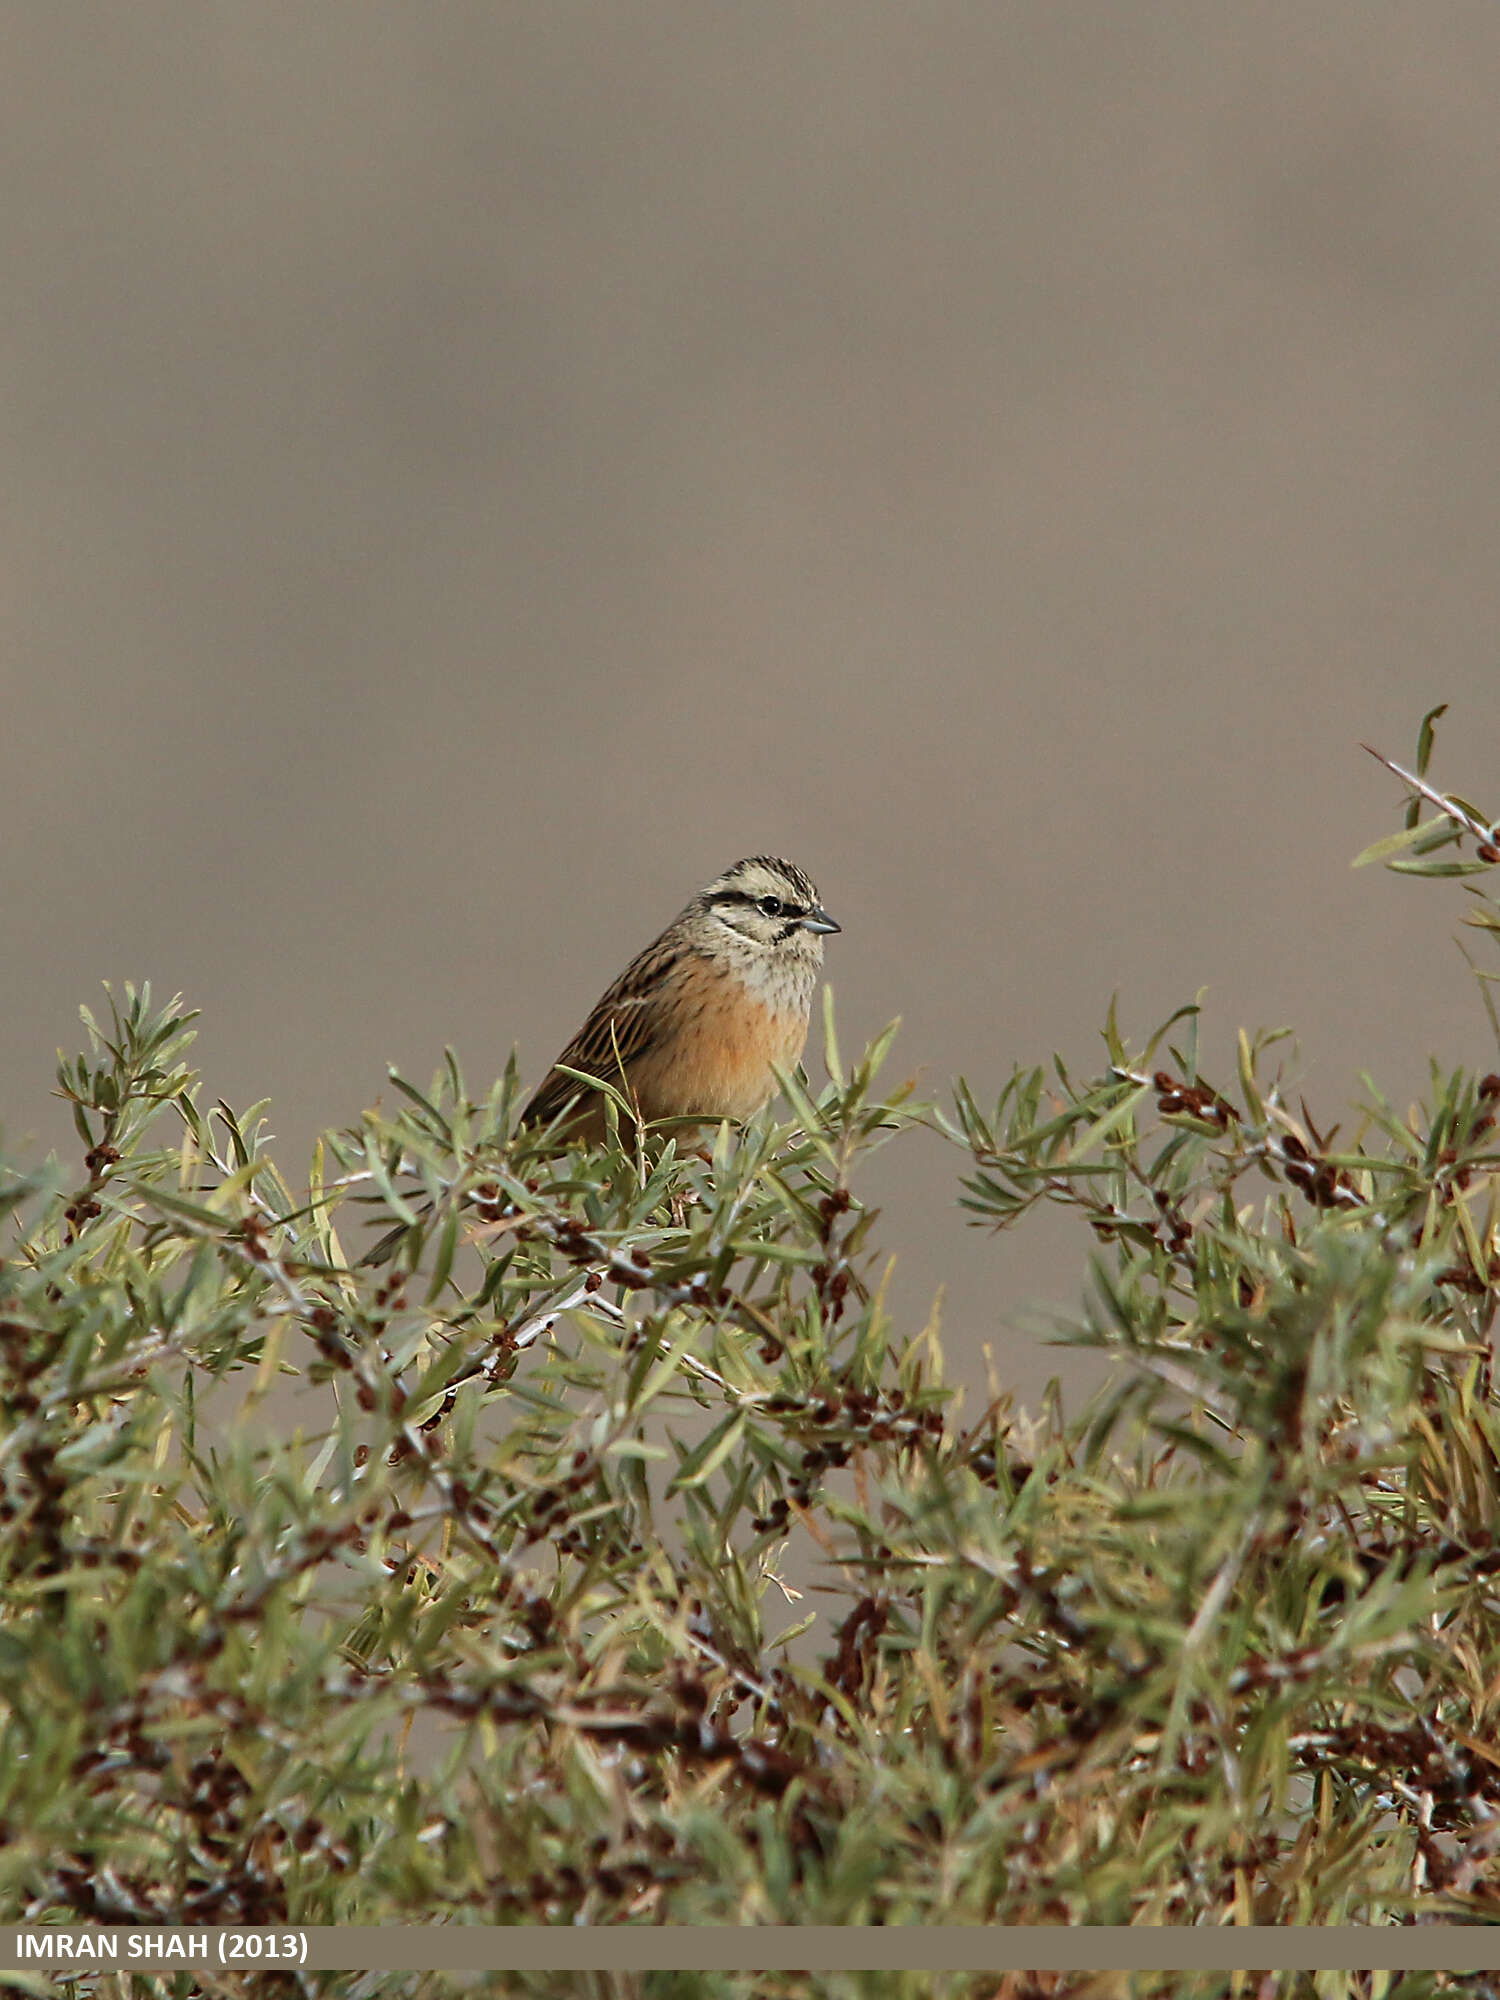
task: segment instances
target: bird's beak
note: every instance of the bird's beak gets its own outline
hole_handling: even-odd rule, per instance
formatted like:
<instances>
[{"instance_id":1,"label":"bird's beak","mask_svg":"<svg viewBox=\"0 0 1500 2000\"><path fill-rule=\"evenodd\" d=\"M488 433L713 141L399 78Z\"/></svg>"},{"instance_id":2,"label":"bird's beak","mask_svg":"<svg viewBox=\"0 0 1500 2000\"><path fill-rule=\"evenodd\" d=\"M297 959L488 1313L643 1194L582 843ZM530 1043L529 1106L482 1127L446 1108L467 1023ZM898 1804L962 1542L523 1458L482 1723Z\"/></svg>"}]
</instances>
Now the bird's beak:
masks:
<instances>
[{"instance_id":1,"label":"bird's beak","mask_svg":"<svg viewBox=\"0 0 1500 2000\"><path fill-rule=\"evenodd\" d=\"M804 930L816 934L828 934L840 932L842 927L820 906L815 906L811 913L802 919L801 926Z\"/></svg>"}]
</instances>

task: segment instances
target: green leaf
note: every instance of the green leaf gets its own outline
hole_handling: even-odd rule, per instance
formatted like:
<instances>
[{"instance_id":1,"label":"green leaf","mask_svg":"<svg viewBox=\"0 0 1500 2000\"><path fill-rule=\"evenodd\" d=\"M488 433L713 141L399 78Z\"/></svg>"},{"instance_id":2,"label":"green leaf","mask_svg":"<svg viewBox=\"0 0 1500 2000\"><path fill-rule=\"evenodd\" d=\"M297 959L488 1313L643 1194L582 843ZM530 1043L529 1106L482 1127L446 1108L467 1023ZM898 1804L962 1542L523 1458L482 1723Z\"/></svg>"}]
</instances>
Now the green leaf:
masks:
<instances>
[{"instance_id":1,"label":"green leaf","mask_svg":"<svg viewBox=\"0 0 1500 2000\"><path fill-rule=\"evenodd\" d=\"M676 1493L705 1483L725 1460L738 1443L746 1427L747 1417L743 1409L732 1412L710 1431L706 1438L683 1459L668 1488L668 1493Z\"/></svg>"},{"instance_id":2,"label":"green leaf","mask_svg":"<svg viewBox=\"0 0 1500 2000\"><path fill-rule=\"evenodd\" d=\"M1401 853L1416 843L1435 835L1445 835L1448 842L1457 835L1453 822L1441 816L1436 816L1420 824L1412 823L1402 830L1377 840L1357 855L1350 866L1356 869L1378 862L1387 862L1391 856Z\"/></svg>"},{"instance_id":3,"label":"green leaf","mask_svg":"<svg viewBox=\"0 0 1500 2000\"><path fill-rule=\"evenodd\" d=\"M1392 860L1386 864L1392 872L1417 876L1455 878L1486 872L1490 864L1481 861L1463 862L1437 862L1421 860Z\"/></svg>"},{"instance_id":4,"label":"green leaf","mask_svg":"<svg viewBox=\"0 0 1500 2000\"><path fill-rule=\"evenodd\" d=\"M822 995L822 1016L826 1067L835 1086L841 1091L844 1087L844 1079L835 1027L833 989L831 984L825 984Z\"/></svg>"},{"instance_id":5,"label":"green leaf","mask_svg":"<svg viewBox=\"0 0 1500 2000\"><path fill-rule=\"evenodd\" d=\"M1442 703L1429 710L1420 723L1417 745L1416 762L1417 775L1425 777L1429 767L1435 732L1435 723L1448 711L1448 703Z\"/></svg>"},{"instance_id":6,"label":"green leaf","mask_svg":"<svg viewBox=\"0 0 1500 2000\"><path fill-rule=\"evenodd\" d=\"M1127 1121L1154 1090L1154 1086L1147 1084L1134 1087L1098 1117L1076 1138L1069 1141L1059 1164L1068 1165L1088 1154L1101 1140Z\"/></svg>"},{"instance_id":7,"label":"green leaf","mask_svg":"<svg viewBox=\"0 0 1500 2000\"><path fill-rule=\"evenodd\" d=\"M436 1303L447 1285L452 1272L459 1231L459 1214L457 1208L451 1208L444 1218L438 1237L432 1272L424 1302L430 1306Z\"/></svg>"}]
</instances>

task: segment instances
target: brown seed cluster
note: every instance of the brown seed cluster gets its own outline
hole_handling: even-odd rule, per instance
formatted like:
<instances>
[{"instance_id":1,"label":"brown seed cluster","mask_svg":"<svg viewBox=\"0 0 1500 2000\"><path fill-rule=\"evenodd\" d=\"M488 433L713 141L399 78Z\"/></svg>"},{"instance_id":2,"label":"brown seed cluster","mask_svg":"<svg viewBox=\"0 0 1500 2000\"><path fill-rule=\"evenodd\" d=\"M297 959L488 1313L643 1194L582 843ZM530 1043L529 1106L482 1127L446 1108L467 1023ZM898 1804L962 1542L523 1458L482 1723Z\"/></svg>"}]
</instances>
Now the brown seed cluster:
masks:
<instances>
[{"instance_id":1,"label":"brown seed cluster","mask_svg":"<svg viewBox=\"0 0 1500 2000\"><path fill-rule=\"evenodd\" d=\"M778 1533L788 1526L793 1510L811 1507L823 1472L847 1464L856 1450L872 1444L893 1443L899 1448L912 1448L943 1434L944 1414L938 1405L908 1410L905 1392L898 1386L884 1391L843 1387L805 1396L775 1394L763 1406L768 1415L782 1419L788 1435L803 1439L812 1434L784 1494L773 1499L766 1513L751 1518L755 1531Z\"/></svg>"},{"instance_id":2,"label":"brown seed cluster","mask_svg":"<svg viewBox=\"0 0 1500 2000\"><path fill-rule=\"evenodd\" d=\"M1279 1149L1283 1170L1288 1181L1315 1206L1324 1207L1363 1205L1362 1199L1346 1172L1310 1151L1294 1133L1286 1133L1280 1138Z\"/></svg>"},{"instance_id":3,"label":"brown seed cluster","mask_svg":"<svg viewBox=\"0 0 1500 2000\"><path fill-rule=\"evenodd\" d=\"M1187 1116L1223 1130L1238 1120L1239 1114L1230 1102L1207 1085L1190 1083L1173 1077L1167 1070L1157 1070L1151 1079L1157 1093L1157 1108L1163 1116Z\"/></svg>"}]
</instances>

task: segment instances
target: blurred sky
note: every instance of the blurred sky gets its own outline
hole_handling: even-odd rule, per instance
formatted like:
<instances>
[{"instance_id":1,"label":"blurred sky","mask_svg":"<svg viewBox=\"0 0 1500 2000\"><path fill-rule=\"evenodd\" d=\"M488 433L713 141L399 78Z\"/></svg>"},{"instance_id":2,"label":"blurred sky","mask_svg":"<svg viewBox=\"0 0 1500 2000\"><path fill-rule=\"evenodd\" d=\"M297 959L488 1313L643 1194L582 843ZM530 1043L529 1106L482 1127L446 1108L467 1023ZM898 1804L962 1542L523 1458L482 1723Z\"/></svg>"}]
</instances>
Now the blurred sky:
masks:
<instances>
[{"instance_id":1,"label":"blurred sky","mask_svg":"<svg viewBox=\"0 0 1500 2000\"><path fill-rule=\"evenodd\" d=\"M1353 853L1399 822L1400 788L1356 747L1363 737L1405 759L1424 709L1447 698L1433 776L1500 811L1500 15L1490 0L1423 6L1114 4L528 5L55 5L8 9L0 81L0 420L1 1116L10 1143L74 1143L48 1088L102 978L180 989L204 1012L198 1051L213 1096L270 1098L288 1173L300 1173L315 1129L357 1115L393 1060L424 1080L450 1041L481 1084L515 1044L536 1077L605 983L703 881L745 851L787 852L813 872L845 930L828 952L846 1046L901 1013L897 1063L993 1096L1014 1060L1093 1061L1110 992L1135 1035L1208 986L1207 1052L1224 1063L1237 1024L1294 1024L1321 1116L1336 1116L1367 1066L1401 1097L1421 1087L1428 1058L1492 1065L1487 1027L1455 947L1461 893L1348 868ZM978 1381L982 1342L1027 1400L1057 1367L1023 1308L1078 1296L1088 1243L1055 1225L993 1241L961 1226L954 1154L915 1139L875 1173L908 1318L944 1280L952 1366Z\"/></svg>"}]
</instances>

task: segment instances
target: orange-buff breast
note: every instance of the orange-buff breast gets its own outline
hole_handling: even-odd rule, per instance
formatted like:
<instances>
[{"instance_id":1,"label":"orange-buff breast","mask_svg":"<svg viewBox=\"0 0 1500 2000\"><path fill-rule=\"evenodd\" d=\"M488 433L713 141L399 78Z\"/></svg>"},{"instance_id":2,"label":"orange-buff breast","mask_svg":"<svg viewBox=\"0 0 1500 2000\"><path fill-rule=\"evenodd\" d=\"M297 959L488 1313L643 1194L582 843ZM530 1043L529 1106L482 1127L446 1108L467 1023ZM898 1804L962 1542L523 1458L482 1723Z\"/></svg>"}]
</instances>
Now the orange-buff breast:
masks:
<instances>
[{"instance_id":1,"label":"orange-buff breast","mask_svg":"<svg viewBox=\"0 0 1500 2000\"><path fill-rule=\"evenodd\" d=\"M772 1064L788 1070L800 1057L808 1031L808 1014L771 1009L749 994L736 978L697 982L668 1041L629 1067L629 1082L647 1118L696 1115L745 1119L765 1105L776 1087Z\"/></svg>"}]
</instances>

